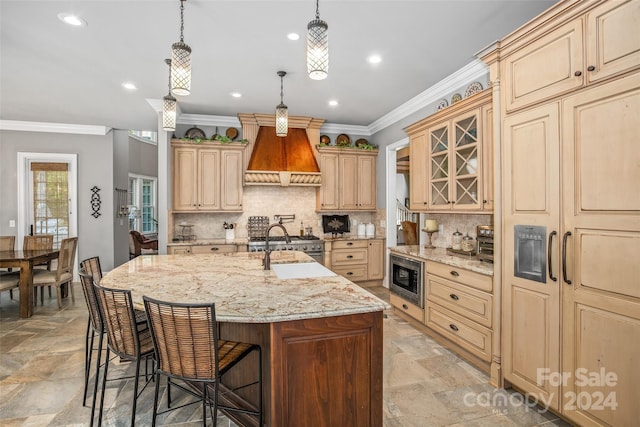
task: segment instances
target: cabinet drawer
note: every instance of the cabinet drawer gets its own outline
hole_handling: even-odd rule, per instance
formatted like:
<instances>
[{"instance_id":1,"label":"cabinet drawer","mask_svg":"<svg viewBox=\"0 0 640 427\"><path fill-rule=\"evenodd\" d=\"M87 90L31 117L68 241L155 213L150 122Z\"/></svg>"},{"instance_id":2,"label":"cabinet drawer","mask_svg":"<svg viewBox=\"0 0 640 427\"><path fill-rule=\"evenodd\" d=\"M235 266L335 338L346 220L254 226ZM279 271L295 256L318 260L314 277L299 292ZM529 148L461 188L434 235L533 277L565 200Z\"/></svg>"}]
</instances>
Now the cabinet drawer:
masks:
<instances>
[{"instance_id":1,"label":"cabinet drawer","mask_svg":"<svg viewBox=\"0 0 640 427\"><path fill-rule=\"evenodd\" d=\"M368 274L366 265L356 265L352 266L344 266L331 268L335 273L355 282L358 281L364 281L368 280Z\"/></svg>"},{"instance_id":2,"label":"cabinet drawer","mask_svg":"<svg viewBox=\"0 0 640 427\"><path fill-rule=\"evenodd\" d=\"M486 292L492 292L492 286L493 282L492 277L460 268L447 265L431 261L427 261L426 266L427 273L437 275Z\"/></svg>"},{"instance_id":3,"label":"cabinet drawer","mask_svg":"<svg viewBox=\"0 0 640 427\"><path fill-rule=\"evenodd\" d=\"M332 242L332 249L340 249L361 248L365 248L369 245L367 240L339 240Z\"/></svg>"},{"instance_id":4,"label":"cabinet drawer","mask_svg":"<svg viewBox=\"0 0 640 427\"><path fill-rule=\"evenodd\" d=\"M424 310L421 308L392 293L390 295L390 303L398 310L403 312L407 314L418 321L423 322L424 320Z\"/></svg>"},{"instance_id":5,"label":"cabinet drawer","mask_svg":"<svg viewBox=\"0 0 640 427\"><path fill-rule=\"evenodd\" d=\"M485 361L491 361L492 341L492 331L444 308L427 300L425 312L425 324L431 328Z\"/></svg>"},{"instance_id":6,"label":"cabinet drawer","mask_svg":"<svg viewBox=\"0 0 640 427\"><path fill-rule=\"evenodd\" d=\"M223 253L236 252L236 245L196 245L191 247L191 254L219 253Z\"/></svg>"},{"instance_id":7,"label":"cabinet drawer","mask_svg":"<svg viewBox=\"0 0 640 427\"><path fill-rule=\"evenodd\" d=\"M366 264L368 257L368 252L366 248L361 249L345 250L336 250L332 251L331 260L332 258L332 266L339 265L345 265Z\"/></svg>"},{"instance_id":8,"label":"cabinet drawer","mask_svg":"<svg viewBox=\"0 0 640 427\"><path fill-rule=\"evenodd\" d=\"M189 246L169 246L168 249L168 254L173 255L186 255L191 253L191 247Z\"/></svg>"},{"instance_id":9,"label":"cabinet drawer","mask_svg":"<svg viewBox=\"0 0 640 427\"><path fill-rule=\"evenodd\" d=\"M434 275L427 275L427 300L430 300L487 327L491 327L492 323L492 295L439 277Z\"/></svg>"}]
</instances>

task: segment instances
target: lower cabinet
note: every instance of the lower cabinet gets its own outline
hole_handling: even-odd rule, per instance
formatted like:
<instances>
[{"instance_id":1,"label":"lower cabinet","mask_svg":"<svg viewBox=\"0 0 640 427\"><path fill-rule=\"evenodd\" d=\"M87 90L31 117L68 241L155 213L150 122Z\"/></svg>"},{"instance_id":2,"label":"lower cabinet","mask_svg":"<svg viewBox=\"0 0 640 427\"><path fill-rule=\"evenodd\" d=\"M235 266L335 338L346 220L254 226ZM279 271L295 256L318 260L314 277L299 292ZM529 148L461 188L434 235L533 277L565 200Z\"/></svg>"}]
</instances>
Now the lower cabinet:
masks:
<instances>
[{"instance_id":1,"label":"lower cabinet","mask_svg":"<svg viewBox=\"0 0 640 427\"><path fill-rule=\"evenodd\" d=\"M222 244L220 245L193 245L189 246L181 245L169 246L167 252L167 253L171 255L184 254L194 254L217 253L221 253L238 252L238 245L232 244Z\"/></svg>"},{"instance_id":2,"label":"lower cabinet","mask_svg":"<svg viewBox=\"0 0 640 427\"><path fill-rule=\"evenodd\" d=\"M385 250L384 239L356 239L352 240L339 240L331 242L330 247L326 247L326 250L330 251L330 255L327 257L330 263L329 268L336 273L354 282L360 282L376 280L382 280L384 276L384 256Z\"/></svg>"}]
</instances>

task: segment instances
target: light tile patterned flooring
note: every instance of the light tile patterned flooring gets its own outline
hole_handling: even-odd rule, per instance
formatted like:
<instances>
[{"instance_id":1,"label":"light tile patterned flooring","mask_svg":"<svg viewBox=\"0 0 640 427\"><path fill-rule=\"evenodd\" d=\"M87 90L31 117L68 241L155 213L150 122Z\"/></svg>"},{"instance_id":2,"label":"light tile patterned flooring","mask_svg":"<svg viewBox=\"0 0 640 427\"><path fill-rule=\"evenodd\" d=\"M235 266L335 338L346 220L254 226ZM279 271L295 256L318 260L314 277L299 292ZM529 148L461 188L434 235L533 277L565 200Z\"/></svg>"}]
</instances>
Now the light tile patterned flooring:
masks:
<instances>
[{"instance_id":1,"label":"light tile patterned flooring","mask_svg":"<svg viewBox=\"0 0 640 427\"><path fill-rule=\"evenodd\" d=\"M413 327L389 310L384 321L384 427L465 426L569 426L551 413L525 404L521 395L511 391L497 390L489 385L487 376ZM24 320L18 319L18 301L9 299L8 291L0 294L0 426L84 426L89 424L90 408L82 407L84 348L87 314L81 288L75 284L76 304L68 298L63 301L63 309L58 311L55 298L45 298L44 305L38 305L32 318ZM108 407L102 423L107 426L129 426L132 383L109 382L105 400ZM159 420L160 424L185 427L201 425L201 408L192 406L172 413ZM142 394L138 402L137 423L142 426L150 425L150 415L153 399L153 387L148 387ZM373 293L388 301L388 289L368 288ZM220 416L218 426L235 426L224 417ZM130 364L122 364L112 372L132 370Z\"/></svg>"}]
</instances>

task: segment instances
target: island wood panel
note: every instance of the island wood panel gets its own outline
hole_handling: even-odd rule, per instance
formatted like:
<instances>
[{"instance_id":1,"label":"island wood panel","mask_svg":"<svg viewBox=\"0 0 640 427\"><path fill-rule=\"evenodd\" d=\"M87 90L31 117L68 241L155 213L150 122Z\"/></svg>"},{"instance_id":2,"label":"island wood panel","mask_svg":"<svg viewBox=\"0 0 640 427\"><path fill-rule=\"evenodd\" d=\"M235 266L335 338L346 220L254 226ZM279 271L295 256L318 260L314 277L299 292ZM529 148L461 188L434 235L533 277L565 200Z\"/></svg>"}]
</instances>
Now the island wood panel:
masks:
<instances>
[{"instance_id":1,"label":"island wood panel","mask_svg":"<svg viewBox=\"0 0 640 427\"><path fill-rule=\"evenodd\" d=\"M273 323L271 327L271 421L269 425L282 427L291 426L334 426L349 427L382 426L382 311L370 313Z\"/></svg>"}]
</instances>

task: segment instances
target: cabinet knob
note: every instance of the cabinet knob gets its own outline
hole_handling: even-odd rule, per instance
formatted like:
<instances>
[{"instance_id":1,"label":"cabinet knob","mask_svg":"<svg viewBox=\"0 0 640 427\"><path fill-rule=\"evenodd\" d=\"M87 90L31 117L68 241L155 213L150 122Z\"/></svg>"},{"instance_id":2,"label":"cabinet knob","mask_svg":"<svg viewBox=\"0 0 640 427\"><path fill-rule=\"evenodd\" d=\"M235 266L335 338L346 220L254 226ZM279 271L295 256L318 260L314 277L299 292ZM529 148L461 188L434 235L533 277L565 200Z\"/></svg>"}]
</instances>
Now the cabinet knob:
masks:
<instances>
[{"instance_id":1,"label":"cabinet knob","mask_svg":"<svg viewBox=\"0 0 640 427\"><path fill-rule=\"evenodd\" d=\"M460 300L459 299L459 297L455 294L450 294L450 298L456 301Z\"/></svg>"},{"instance_id":2,"label":"cabinet knob","mask_svg":"<svg viewBox=\"0 0 640 427\"><path fill-rule=\"evenodd\" d=\"M353 244L353 242L348 242L347 244L348 246L352 246Z\"/></svg>"},{"instance_id":3,"label":"cabinet knob","mask_svg":"<svg viewBox=\"0 0 640 427\"><path fill-rule=\"evenodd\" d=\"M351 259L354 257L352 255L348 255L347 258L347 259Z\"/></svg>"},{"instance_id":4,"label":"cabinet knob","mask_svg":"<svg viewBox=\"0 0 640 427\"><path fill-rule=\"evenodd\" d=\"M595 70L595 66L591 65L587 67L588 72L589 71L593 71Z\"/></svg>"},{"instance_id":5,"label":"cabinet knob","mask_svg":"<svg viewBox=\"0 0 640 427\"><path fill-rule=\"evenodd\" d=\"M579 70L577 72L576 70L574 74L577 78L578 77L582 75L582 72Z\"/></svg>"},{"instance_id":6,"label":"cabinet knob","mask_svg":"<svg viewBox=\"0 0 640 427\"><path fill-rule=\"evenodd\" d=\"M484 201L483 199L483 204L485 204L489 202L485 199Z\"/></svg>"},{"instance_id":7,"label":"cabinet knob","mask_svg":"<svg viewBox=\"0 0 640 427\"><path fill-rule=\"evenodd\" d=\"M351 275L353 275L353 272L347 272L346 274L350 276Z\"/></svg>"},{"instance_id":8,"label":"cabinet knob","mask_svg":"<svg viewBox=\"0 0 640 427\"><path fill-rule=\"evenodd\" d=\"M212 247L211 250L213 251L217 251L220 249L217 247Z\"/></svg>"},{"instance_id":9,"label":"cabinet knob","mask_svg":"<svg viewBox=\"0 0 640 427\"><path fill-rule=\"evenodd\" d=\"M450 324L449 326L452 330L457 332L459 330L457 326L453 324Z\"/></svg>"},{"instance_id":10,"label":"cabinet knob","mask_svg":"<svg viewBox=\"0 0 640 427\"><path fill-rule=\"evenodd\" d=\"M404 304L402 305L403 309L408 309L409 308L407 304Z\"/></svg>"},{"instance_id":11,"label":"cabinet knob","mask_svg":"<svg viewBox=\"0 0 640 427\"><path fill-rule=\"evenodd\" d=\"M450 274L453 276L458 277L459 275L459 273L457 271L453 270L449 272L451 273Z\"/></svg>"}]
</instances>

